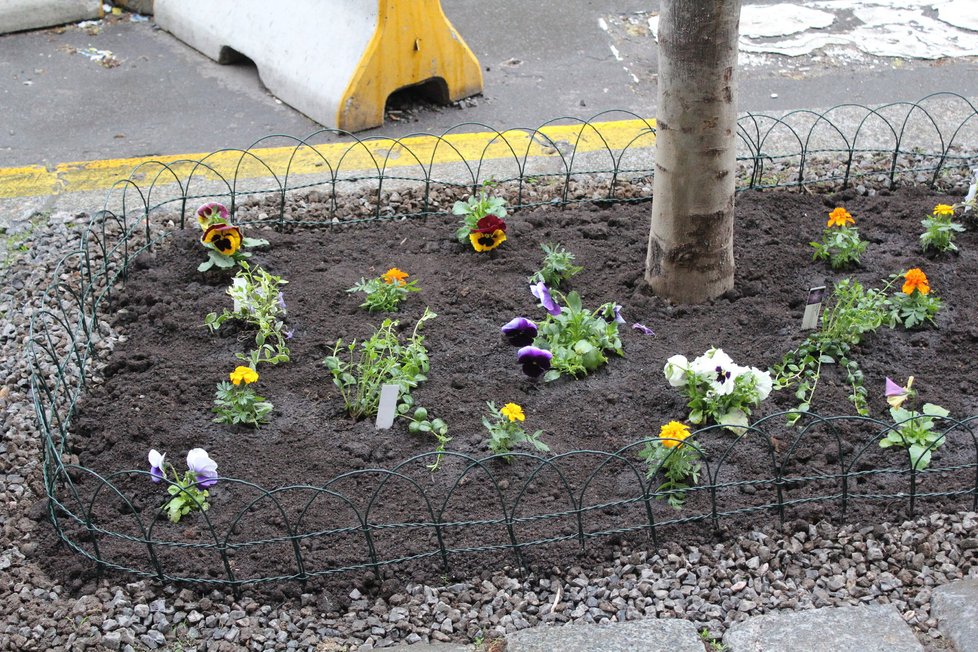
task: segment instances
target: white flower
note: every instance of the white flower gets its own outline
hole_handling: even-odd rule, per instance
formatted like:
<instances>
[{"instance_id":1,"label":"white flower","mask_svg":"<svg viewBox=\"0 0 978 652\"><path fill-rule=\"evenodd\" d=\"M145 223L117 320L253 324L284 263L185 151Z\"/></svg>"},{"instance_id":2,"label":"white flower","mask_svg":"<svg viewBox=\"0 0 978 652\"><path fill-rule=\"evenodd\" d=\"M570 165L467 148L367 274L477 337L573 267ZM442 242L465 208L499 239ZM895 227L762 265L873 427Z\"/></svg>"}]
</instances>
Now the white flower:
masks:
<instances>
[{"instance_id":1,"label":"white flower","mask_svg":"<svg viewBox=\"0 0 978 652\"><path fill-rule=\"evenodd\" d=\"M769 372L752 367L750 370L755 379L755 389L757 393L757 401L763 401L769 396L773 386L773 381Z\"/></svg>"},{"instance_id":2,"label":"white flower","mask_svg":"<svg viewBox=\"0 0 978 652\"><path fill-rule=\"evenodd\" d=\"M664 369L664 373L671 387L678 387L684 385L686 381L686 376L689 371L689 363L686 357L678 354L672 356L668 359Z\"/></svg>"},{"instance_id":3,"label":"white flower","mask_svg":"<svg viewBox=\"0 0 978 652\"><path fill-rule=\"evenodd\" d=\"M187 457L187 463L189 470L193 472L197 480L197 484L202 488L206 488L213 485L217 482L217 463L210 458L206 450L199 448L194 448L189 451Z\"/></svg>"},{"instance_id":4,"label":"white flower","mask_svg":"<svg viewBox=\"0 0 978 652\"><path fill-rule=\"evenodd\" d=\"M150 472L152 481L157 483L161 481L164 476L164 466L165 454L161 454L155 449L151 449L148 454L148 458L151 468Z\"/></svg>"}]
</instances>

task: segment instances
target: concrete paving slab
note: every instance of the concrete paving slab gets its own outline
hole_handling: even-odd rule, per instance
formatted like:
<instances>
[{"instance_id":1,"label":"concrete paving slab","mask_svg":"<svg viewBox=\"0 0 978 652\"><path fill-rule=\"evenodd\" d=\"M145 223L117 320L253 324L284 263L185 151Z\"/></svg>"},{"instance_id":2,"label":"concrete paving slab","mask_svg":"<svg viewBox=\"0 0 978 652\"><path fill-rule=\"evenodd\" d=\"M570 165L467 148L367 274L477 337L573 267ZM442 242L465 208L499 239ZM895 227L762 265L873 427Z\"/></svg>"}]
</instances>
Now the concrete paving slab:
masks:
<instances>
[{"instance_id":1,"label":"concrete paving slab","mask_svg":"<svg viewBox=\"0 0 978 652\"><path fill-rule=\"evenodd\" d=\"M932 594L931 613L938 621L938 628L946 638L950 640L957 652L978 652L978 578L971 577L939 587Z\"/></svg>"},{"instance_id":2,"label":"concrete paving slab","mask_svg":"<svg viewBox=\"0 0 978 652\"><path fill-rule=\"evenodd\" d=\"M418 643L411 645L405 644L397 645L386 649L393 650L405 650L411 652L472 652L475 650L474 646L468 645L464 646L448 643Z\"/></svg>"},{"instance_id":3,"label":"concrete paving slab","mask_svg":"<svg viewBox=\"0 0 978 652\"><path fill-rule=\"evenodd\" d=\"M4 0L0 5L0 34L30 30L65 24L73 22L100 18L102 14L102 0Z\"/></svg>"},{"instance_id":4,"label":"concrete paving slab","mask_svg":"<svg viewBox=\"0 0 978 652\"><path fill-rule=\"evenodd\" d=\"M774 613L753 617L729 627L723 638L723 643L732 652L923 652L924 649L894 606L887 605L869 605L857 607L845 607Z\"/></svg>"},{"instance_id":5,"label":"concrete paving slab","mask_svg":"<svg viewBox=\"0 0 978 652\"><path fill-rule=\"evenodd\" d=\"M506 652L702 652L704 648L693 622L670 619L650 619L602 625L569 625L553 627L537 627L523 630L507 636Z\"/></svg>"}]
</instances>

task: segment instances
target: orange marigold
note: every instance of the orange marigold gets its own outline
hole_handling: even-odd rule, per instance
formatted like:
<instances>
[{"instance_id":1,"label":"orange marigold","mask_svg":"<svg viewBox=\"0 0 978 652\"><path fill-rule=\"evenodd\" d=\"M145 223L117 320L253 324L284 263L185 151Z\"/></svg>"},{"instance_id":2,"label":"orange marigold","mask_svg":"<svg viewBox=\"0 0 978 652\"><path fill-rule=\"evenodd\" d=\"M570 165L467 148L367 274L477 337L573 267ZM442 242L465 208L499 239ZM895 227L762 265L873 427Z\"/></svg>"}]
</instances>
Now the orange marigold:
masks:
<instances>
[{"instance_id":1,"label":"orange marigold","mask_svg":"<svg viewBox=\"0 0 978 652\"><path fill-rule=\"evenodd\" d=\"M925 273L920 268L914 268L907 271L904 275L905 281L902 287L903 294L911 295L916 290L925 295L929 293L930 289L928 280Z\"/></svg>"},{"instance_id":2,"label":"orange marigold","mask_svg":"<svg viewBox=\"0 0 978 652\"><path fill-rule=\"evenodd\" d=\"M689 427L682 423L675 421L670 422L661 426L659 437L662 446L666 448L674 448L680 445L682 441L690 436Z\"/></svg>"},{"instance_id":3,"label":"orange marigold","mask_svg":"<svg viewBox=\"0 0 978 652\"><path fill-rule=\"evenodd\" d=\"M842 227L855 223L854 219L846 209L842 207L838 207L830 212L827 224L828 228L833 226Z\"/></svg>"},{"instance_id":4,"label":"orange marigold","mask_svg":"<svg viewBox=\"0 0 978 652\"><path fill-rule=\"evenodd\" d=\"M380 277L385 283L395 285L401 285L405 284L405 279L409 277L409 275L395 267L390 269Z\"/></svg>"}]
</instances>

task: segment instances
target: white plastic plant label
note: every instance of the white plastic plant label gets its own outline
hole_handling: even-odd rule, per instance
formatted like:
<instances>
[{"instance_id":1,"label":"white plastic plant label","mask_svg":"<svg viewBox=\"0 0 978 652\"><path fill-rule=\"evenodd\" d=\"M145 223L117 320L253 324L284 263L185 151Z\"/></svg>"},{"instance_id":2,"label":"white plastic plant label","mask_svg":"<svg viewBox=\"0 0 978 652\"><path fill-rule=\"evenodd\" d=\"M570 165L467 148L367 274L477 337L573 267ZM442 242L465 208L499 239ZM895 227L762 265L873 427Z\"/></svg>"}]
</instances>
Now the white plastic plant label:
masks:
<instances>
[{"instance_id":1,"label":"white plastic plant label","mask_svg":"<svg viewBox=\"0 0 978 652\"><path fill-rule=\"evenodd\" d=\"M378 429L390 429L394 421L399 393L399 386L394 384L382 384L377 416L375 426Z\"/></svg>"},{"instance_id":2,"label":"white plastic plant label","mask_svg":"<svg viewBox=\"0 0 978 652\"><path fill-rule=\"evenodd\" d=\"M802 330L812 330L817 327L820 312L825 291L825 286L810 288L808 292L808 296L801 326Z\"/></svg>"}]
</instances>

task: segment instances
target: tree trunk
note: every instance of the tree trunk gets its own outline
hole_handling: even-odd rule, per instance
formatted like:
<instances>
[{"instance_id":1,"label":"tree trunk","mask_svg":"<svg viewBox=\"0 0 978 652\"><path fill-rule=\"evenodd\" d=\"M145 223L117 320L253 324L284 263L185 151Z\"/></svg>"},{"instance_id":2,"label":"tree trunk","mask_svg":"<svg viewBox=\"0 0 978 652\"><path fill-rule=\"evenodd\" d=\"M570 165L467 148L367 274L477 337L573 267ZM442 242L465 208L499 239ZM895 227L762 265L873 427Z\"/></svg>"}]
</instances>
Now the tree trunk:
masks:
<instances>
[{"instance_id":1,"label":"tree trunk","mask_svg":"<svg viewBox=\"0 0 978 652\"><path fill-rule=\"evenodd\" d=\"M736 64L740 0L662 0L658 29L658 96L656 152L651 226L646 266L646 279L656 294L676 303L696 303L710 300L734 288L733 242L735 173L736 88L734 74Z\"/></svg>"}]
</instances>

